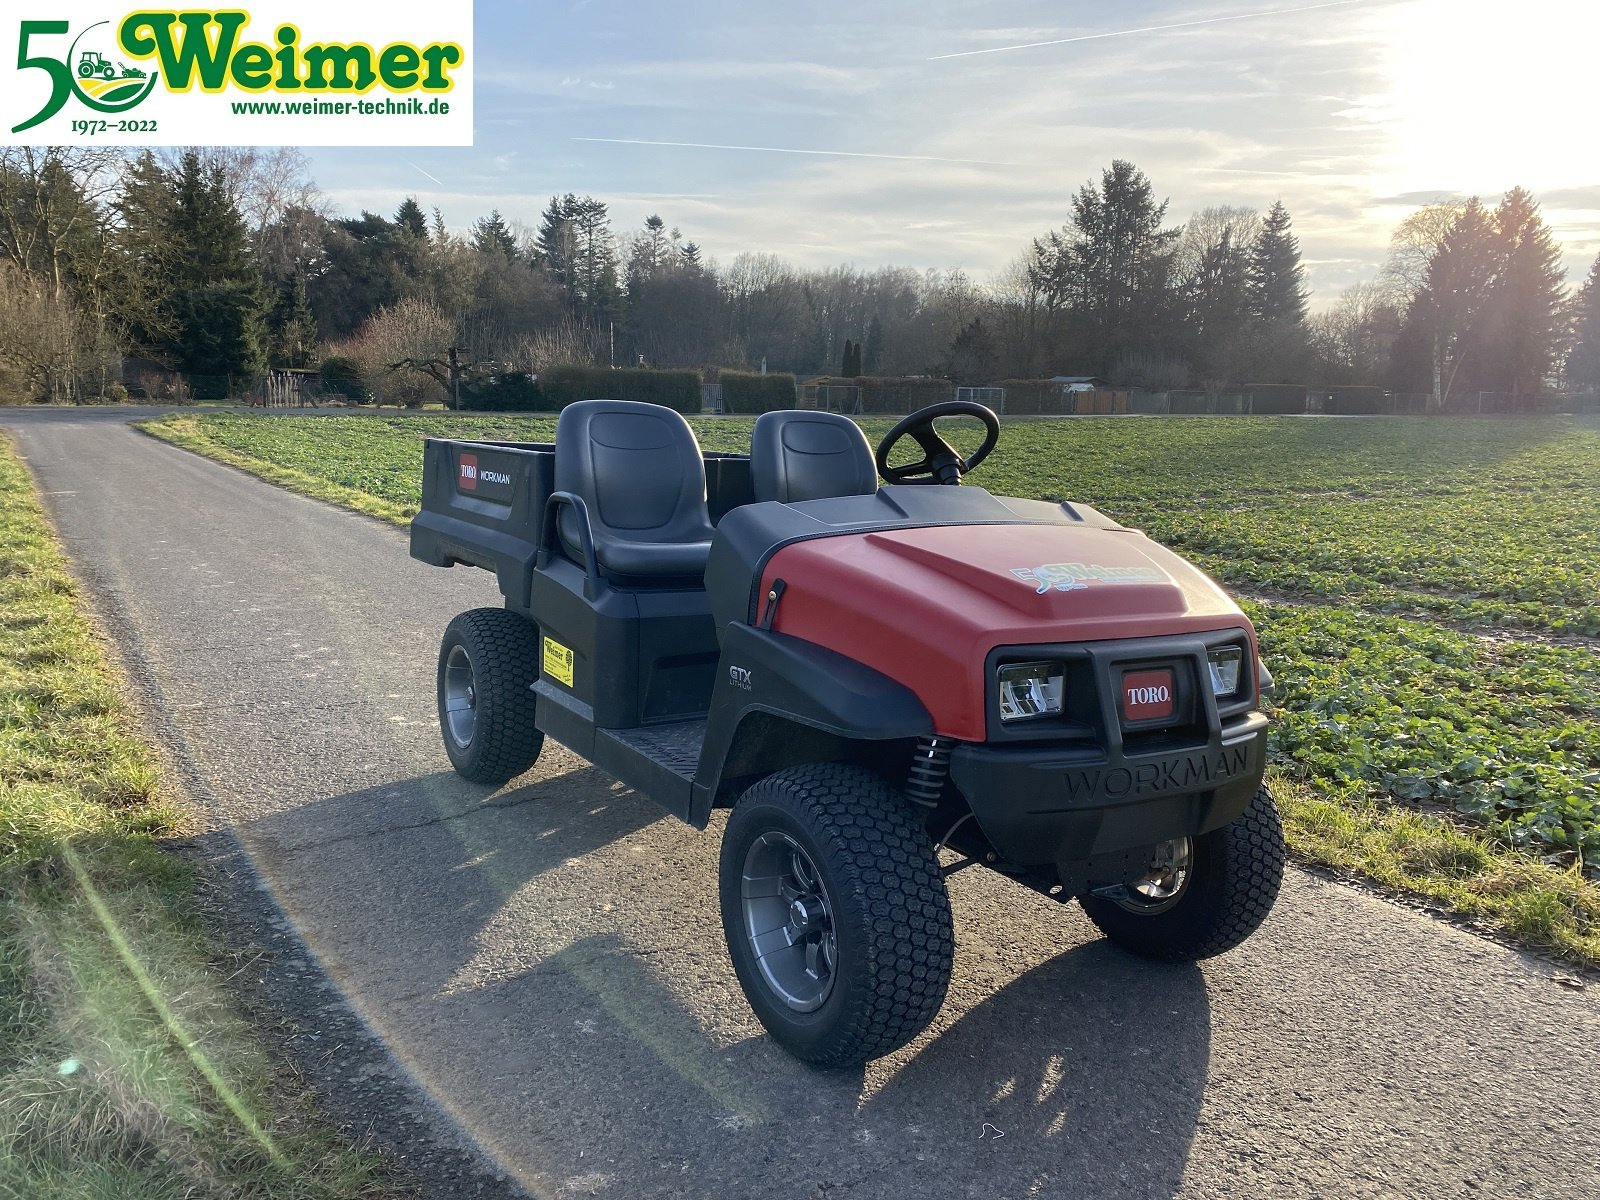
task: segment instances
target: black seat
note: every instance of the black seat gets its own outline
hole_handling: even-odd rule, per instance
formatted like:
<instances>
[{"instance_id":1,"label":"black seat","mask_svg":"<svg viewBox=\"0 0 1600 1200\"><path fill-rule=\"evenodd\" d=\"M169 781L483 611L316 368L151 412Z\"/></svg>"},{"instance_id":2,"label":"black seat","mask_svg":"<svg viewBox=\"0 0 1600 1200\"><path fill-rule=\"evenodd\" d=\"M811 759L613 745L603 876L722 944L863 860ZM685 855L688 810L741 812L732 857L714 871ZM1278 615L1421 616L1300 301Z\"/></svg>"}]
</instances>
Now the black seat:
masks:
<instances>
[{"instance_id":1,"label":"black seat","mask_svg":"<svg viewBox=\"0 0 1600 1200\"><path fill-rule=\"evenodd\" d=\"M626 401L594 400L571 404L561 411L556 438L555 489L580 496L588 510L598 566L614 582L632 585L671 581L683 583L703 577L713 532L707 508L705 464L695 436L682 415L667 407ZM579 563L584 561L578 518L571 506L564 506L558 518L561 539L568 553Z\"/></svg>"},{"instance_id":2,"label":"black seat","mask_svg":"<svg viewBox=\"0 0 1600 1200\"><path fill-rule=\"evenodd\" d=\"M755 500L788 503L822 498L874 494L877 488L877 475L869 442L859 427L846 417L824 411L770 411L759 418L752 433L751 472Z\"/></svg>"}]
</instances>

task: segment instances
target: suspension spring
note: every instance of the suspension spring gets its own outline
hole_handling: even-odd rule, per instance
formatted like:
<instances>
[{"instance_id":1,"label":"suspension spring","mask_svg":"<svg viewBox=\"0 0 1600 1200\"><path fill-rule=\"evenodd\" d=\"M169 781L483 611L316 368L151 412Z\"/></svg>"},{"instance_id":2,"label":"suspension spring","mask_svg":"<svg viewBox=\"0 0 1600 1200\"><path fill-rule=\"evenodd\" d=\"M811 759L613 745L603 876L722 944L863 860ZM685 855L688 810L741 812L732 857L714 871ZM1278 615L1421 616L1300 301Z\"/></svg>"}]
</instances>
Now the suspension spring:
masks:
<instances>
[{"instance_id":1,"label":"suspension spring","mask_svg":"<svg viewBox=\"0 0 1600 1200\"><path fill-rule=\"evenodd\" d=\"M930 809L937 807L948 775L952 747L949 740L925 736L919 738L909 770L905 793L914 804Z\"/></svg>"}]
</instances>

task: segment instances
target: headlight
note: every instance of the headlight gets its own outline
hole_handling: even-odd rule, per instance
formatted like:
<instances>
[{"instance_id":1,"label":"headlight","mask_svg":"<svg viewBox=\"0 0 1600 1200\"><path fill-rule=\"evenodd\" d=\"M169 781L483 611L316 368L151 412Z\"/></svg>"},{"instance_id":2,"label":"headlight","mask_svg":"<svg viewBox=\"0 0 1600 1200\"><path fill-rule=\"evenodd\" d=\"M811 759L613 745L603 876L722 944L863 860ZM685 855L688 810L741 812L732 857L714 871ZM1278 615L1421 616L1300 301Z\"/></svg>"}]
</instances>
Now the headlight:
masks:
<instances>
[{"instance_id":1,"label":"headlight","mask_svg":"<svg viewBox=\"0 0 1600 1200\"><path fill-rule=\"evenodd\" d=\"M1242 647L1229 646L1209 650L1208 655L1210 680L1214 695L1219 697L1234 695L1239 690L1244 654Z\"/></svg>"},{"instance_id":2,"label":"headlight","mask_svg":"<svg viewBox=\"0 0 1600 1200\"><path fill-rule=\"evenodd\" d=\"M1061 662L1035 662L1005 666L999 669L999 705L1002 721L1011 721L1058 715L1062 712L1065 669Z\"/></svg>"}]
</instances>

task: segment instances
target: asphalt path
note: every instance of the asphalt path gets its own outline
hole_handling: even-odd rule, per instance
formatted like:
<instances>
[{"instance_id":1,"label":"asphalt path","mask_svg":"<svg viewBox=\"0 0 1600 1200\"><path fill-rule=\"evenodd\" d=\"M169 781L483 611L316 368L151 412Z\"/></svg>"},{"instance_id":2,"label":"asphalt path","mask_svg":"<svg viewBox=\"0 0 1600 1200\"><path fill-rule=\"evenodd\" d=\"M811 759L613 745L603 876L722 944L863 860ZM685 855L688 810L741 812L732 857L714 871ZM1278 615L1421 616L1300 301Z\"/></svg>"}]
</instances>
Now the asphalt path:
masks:
<instances>
[{"instance_id":1,"label":"asphalt path","mask_svg":"<svg viewBox=\"0 0 1600 1200\"><path fill-rule=\"evenodd\" d=\"M1573 1197L1600 1197L1600 996L1563 985L1557 968L1416 912L1294 869L1269 923L1241 949L1199 966L1151 967L1108 946L1079 913L974 870L951 879L958 949L951 993L936 1024L908 1048L863 1070L822 1075L797 1064L769 1042L743 1002L724 950L714 894L719 821L697 834L554 743L531 773L494 793L455 778L440 747L431 698L437 638L453 614L499 599L488 573L428 568L407 558L403 532L294 495L135 433L122 412L0 410L36 477L61 535L134 680L139 702L209 820L235 838L291 947L270 957L270 972L320 974L382 1047L380 1071L401 1077L420 1136L473 1143L489 1166L467 1195L503 1176L535 1196L716 1197Z\"/></svg>"}]
</instances>

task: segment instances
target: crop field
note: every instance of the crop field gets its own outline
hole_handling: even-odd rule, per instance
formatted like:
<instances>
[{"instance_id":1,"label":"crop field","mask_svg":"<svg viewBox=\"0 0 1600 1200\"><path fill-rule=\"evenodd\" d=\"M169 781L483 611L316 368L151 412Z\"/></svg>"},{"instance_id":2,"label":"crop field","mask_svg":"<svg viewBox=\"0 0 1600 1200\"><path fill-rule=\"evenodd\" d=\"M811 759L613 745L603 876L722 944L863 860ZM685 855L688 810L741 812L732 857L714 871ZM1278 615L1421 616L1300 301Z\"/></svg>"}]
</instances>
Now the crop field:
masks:
<instances>
[{"instance_id":1,"label":"crop field","mask_svg":"<svg viewBox=\"0 0 1600 1200\"><path fill-rule=\"evenodd\" d=\"M1190 556L1242 598L1261 632L1264 654L1276 677L1275 774L1290 800L1292 838L1302 855L1432 897L1458 912L1593 960L1600 959L1600 422L1557 418L1510 421L1279 418L1135 419L1007 422L999 448L971 479L997 493L1088 503ZM419 498L421 439L429 435L552 440L553 417L269 417L214 415L170 418L151 431L298 488L401 520L416 510ZM706 418L693 422L706 450L747 450L750 420ZM863 427L875 439L890 423L868 420Z\"/></svg>"}]
</instances>

